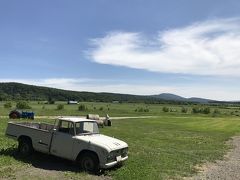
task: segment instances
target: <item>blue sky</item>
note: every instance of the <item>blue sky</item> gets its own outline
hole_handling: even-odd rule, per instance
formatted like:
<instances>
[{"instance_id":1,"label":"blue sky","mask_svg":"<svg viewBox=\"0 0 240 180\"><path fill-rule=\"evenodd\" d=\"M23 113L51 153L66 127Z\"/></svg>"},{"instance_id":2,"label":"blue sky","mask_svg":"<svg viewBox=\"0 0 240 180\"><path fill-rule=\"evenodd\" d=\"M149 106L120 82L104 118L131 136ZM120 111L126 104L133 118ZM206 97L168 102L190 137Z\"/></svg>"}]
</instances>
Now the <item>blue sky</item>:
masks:
<instances>
[{"instance_id":1,"label":"blue sky","mask_svg":"<svg viewBox=\"0 0 240 180\"><path fill-rule=\"evenodd\" d=\"M156 0L123 0L119 1L109 0L70 0L43 0L39 1L33 0L0 0L0 82L7 82L11 81L81 91L110 92L146 95L167 92L189 97L195 96L223 100L240 100L240 86L238 82L240 75L240 19L240 1L234 0L225 1L221 0L202 1L182 0L170 0L166 1Z\"/></svg>"}]
</instances>

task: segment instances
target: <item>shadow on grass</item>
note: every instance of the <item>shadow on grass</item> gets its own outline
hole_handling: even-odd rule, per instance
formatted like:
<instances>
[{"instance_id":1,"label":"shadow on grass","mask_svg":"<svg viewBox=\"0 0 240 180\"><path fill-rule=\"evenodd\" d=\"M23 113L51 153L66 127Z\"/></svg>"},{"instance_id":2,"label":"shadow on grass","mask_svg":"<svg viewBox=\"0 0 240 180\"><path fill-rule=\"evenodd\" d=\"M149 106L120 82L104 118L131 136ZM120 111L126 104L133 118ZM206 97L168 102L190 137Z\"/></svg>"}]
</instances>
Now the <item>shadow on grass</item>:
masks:
<instances>
[{"instance_id":1,"label":"shadow on grass","mask_svg":"<svg viewBox=\"0 0 240 180\"><path fill-rule=\"evenodd\" d=\"M0 149L0 156L12 156L15 160L24 162L25 163L31 164L33 167L46 170L65 171L76 172L74 173L79 173L83 172L80 168L75 162L57 157L52 155L49 155L38 152L35 151L31 156L23 158L19 154L16 147L10 147L12 148L4 149ZM109 175L107 174L111 171L113 171L121 167L121 165L118 165L118 166L111 168L107 170L102 170L98 173L94 175Z\"/></svg>"},{"instance_id":2,"label":"shadow on grass","mask_svg":"<svg viewBox=\"0 0 240 180\"><path fill-rule=\"evenodd\" d=\"M70 161L60 158L50 155L45 154L38 152L34 152L31 156L27 157L24 158L20 156L17 150L17 148L13 147L6 149L0 149L0 156L12 156L15 160L30 164L34 167L47 170L65 171L80 172L80 168L74 163L71 161Z\"/></svg>"}]
</instances>

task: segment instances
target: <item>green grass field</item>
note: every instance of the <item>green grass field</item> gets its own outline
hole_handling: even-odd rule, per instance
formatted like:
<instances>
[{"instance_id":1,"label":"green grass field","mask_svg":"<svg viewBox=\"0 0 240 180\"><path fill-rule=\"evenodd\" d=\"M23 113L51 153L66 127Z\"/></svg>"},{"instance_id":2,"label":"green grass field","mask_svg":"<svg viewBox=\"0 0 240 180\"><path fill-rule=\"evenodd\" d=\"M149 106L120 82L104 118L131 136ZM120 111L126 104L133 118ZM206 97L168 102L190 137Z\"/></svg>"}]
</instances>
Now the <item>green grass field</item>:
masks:
<instances>
[{"instance_id":1,"label":"green grass field","mask_svg":"<svg viewBox=\"0 0 240 180\"><path fill-rule=\"evenodd\" d=\"M99 114L102 116L108 114L111 116L143 116L141 115L148 116L167 116L183 114L191 116L195 116L195 114L192 114L192 109L195 105L167 105L169 104L164 105L160 104L128 103L115 104L113 103L104 103L84 102L80 103L86 106L87 110L83 111L79 111L78 108L79 105L69 105L65 102L54 102L56 103L51 105L49 104L44 104L44 102L29 102L29 105L33 108L29 110L35 112L36 116L54 116L69 115L73 116L84 115L91 113L92 114ZM212 115L214 110L217 109L219 110L220 114L217 114L217 116L223 116L221 117L230 116L240 116L240 107L236 107L232 106L228 107L222 106L217 107L213 106L209 106L212 113L208 114L208 117ZM12 102L12 108L4 108L5 102L0 102L0 116L8 116L11 109L15 109L16 102ZM64 104L64 110L57 110L57 104ZM171 112L166 113L162 111L163 107L168 107ZM150 110L148 112L134 111L141 108ZM180 113L183 106L187 109L187 113ZM198 116L202 116L199 113ZM201 105L197 105L199 106L201 107Z\"/></svg>"},{"instance_id":2,"label":"green grass field","mask_svg":"<svg viewBox=\"0 0 240 180\"><path fill-rule=\"evenodd\" d=\"M154 115L159 116L154 118L136 119L113 120L113 126L100 129L101 133L121 139L125 141L129 144L129 160L120 168L106 171L104 174L115 179L180 179L184 177L193 175L196 171L195 166L208 161L212 161L223 158L224 153L230 148L224 143L232 136L237 135L240 131L240 119L236 116L231 115L231 110L227 109L223 109L218 117L212 117L212 114L207 115L186 113L180 113L181 106L168 106L178 110L176 112L162 113L162 105L148 105L150 112L146 113L134 112L135 106L147 106L143 104L111 104L109 112L110 116L126 116L149 115ZM0 122L0 178L7 178L5 177L15 178L16 172L31 167L35 159L29 161L25 161L14 157L14 151L16 147L16 142L6 138L4 134L8 119L2 118ZM59 111L55 110L55 105L48 105L47 110L47 114L44 113L46 109L41 109L41 105L35 103L30 104L36 112L40 115L83 115L89 112L95 112L94 110L86 112L78 112L76 105L65 105L65 109ZM70 170L65 172L66 178L77 179L88 175ZM108 105L104 103L86 103L89 107L93 106L99 107ZM3 115L7 115L7 110L0 106L0 111ZM97 114L99 111L103 116L105 111L96 110ZM42 160L40 159L35 157L37 162ZM46 121L51 121L53 120L40 119Z\"/></svg>"}]
</instances>

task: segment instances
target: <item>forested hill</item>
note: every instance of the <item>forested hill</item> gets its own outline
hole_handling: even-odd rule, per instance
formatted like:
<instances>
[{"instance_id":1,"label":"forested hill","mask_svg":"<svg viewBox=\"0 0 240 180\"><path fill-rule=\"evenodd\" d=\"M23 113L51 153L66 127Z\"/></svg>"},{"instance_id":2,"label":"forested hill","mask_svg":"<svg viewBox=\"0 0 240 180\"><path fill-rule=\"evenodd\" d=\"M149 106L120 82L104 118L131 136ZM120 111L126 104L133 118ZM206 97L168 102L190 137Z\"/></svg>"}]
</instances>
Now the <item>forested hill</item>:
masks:
<instances>
[{"instance_id":1,"label":"forested hill","mask_svg":"<svg viewBox=\"0 0 240 180\"><path fill-rule=\"evenodd\" d=\"M21 100L47 101L66 101L70 100L91 102L111 102L115 101L122 102L129 102L160 103L183 104L192 104L196 103L205 104L240 104L240 101L233 102L215 101L207 99L197 98L186 98L179 96L173 94L165 93L159 95L147 96L131 95L127 94L107 93L82 92L66 90L37 86L18 83L0 83L0 101L7 101L12 100L16 101Z\"/></svg>"},{"instance_id":2,"label":"forested hill","mask_svg":"<svg viewBox=\"0 0 240 180\"><path fill-rule=\"evenodd\" d=\"M69 100L84 101L91 101L110 102L114 101L125 102L147 102L160 101L155 98L146 96L127 95L125 94L104 93L82 92L73 91L44 87L29 85L18 83L0 83L0 99L1 101L12 100L28 100L47 101L50 99L57 101L65 101Z\"/></svg>"}]
</instances>

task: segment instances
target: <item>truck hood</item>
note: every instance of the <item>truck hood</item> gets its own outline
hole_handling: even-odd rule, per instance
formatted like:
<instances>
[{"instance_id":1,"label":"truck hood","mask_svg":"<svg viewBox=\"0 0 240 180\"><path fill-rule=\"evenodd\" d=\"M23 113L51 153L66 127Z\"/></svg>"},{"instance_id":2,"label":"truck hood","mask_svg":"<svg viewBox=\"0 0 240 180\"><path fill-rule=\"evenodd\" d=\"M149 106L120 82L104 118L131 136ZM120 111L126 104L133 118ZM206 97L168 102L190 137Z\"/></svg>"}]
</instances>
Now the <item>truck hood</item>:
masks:
<instances>
[{"instance_id":1,"label":"truck hood","mask_svg":"<svg viewBox=\"0 0 240 180\"><path fill-rule=\"evenodd\" d=\"M111 151L128 147L127 143L124 142L118 139L110 137L105 135L99 134L92 134L90 135L86 135L76 136L77 139L90 143L95 145L100 146Z\"/></svg>"}]
</instances>

